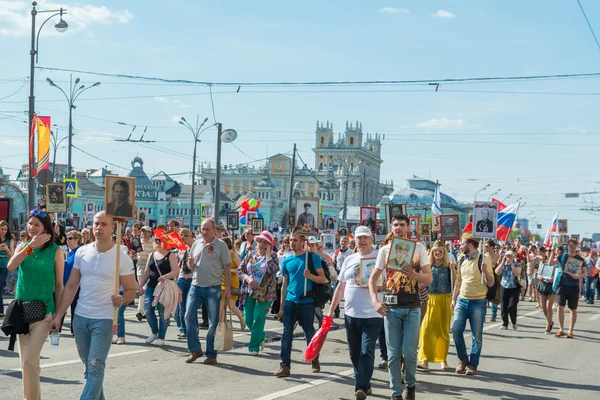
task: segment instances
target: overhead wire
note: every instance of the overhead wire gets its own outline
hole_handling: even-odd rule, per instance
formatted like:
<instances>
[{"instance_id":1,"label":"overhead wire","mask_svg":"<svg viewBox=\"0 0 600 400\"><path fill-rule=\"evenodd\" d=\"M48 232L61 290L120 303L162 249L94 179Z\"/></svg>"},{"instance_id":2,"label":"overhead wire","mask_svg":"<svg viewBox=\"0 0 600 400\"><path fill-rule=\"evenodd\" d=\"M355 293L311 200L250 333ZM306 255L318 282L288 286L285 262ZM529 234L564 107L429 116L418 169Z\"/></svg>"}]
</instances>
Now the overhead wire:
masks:
<instances>
[{"instance_id":1,"label":"overhead wire","mask_svg":"<svg viewBox=\"0 0 600 400\"><path fill-rule=\"evenodd\" d=\"M582 13L584 17L588 27L599 50L600 50L600 43L589 20L580 0L576 0Z\"/></svg>"}]
</instances>

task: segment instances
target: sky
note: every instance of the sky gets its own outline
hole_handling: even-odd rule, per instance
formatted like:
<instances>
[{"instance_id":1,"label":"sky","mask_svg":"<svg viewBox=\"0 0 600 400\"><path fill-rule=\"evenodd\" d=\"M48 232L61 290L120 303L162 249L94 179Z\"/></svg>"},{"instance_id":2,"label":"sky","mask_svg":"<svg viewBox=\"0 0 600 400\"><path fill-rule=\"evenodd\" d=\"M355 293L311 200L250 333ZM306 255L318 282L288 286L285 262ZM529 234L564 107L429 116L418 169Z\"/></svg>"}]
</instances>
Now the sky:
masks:
<instances>
[{"instance_id":1,"label":"sky","mask_svg":"<svg viewBox=\"0 0 600 400\"><path fill-rule=\"evenodd\" d=\"M441 83L437 91L430 83L445 79L600 73L600 53L576 0L461 0L435 1L402 0L260 1L168 1L118 1L50 2L39 0L38 10L67 9L68 32L60 34L53 27L57 16L42 28L35 79L36 109L39 115L50 115L60 138L67 135L68 105L61 92L47 84L46 77L68 90L70 73L47 68L214 83L210 88L206 85L123 78L72 72L86 87L98 81L102 84L80 94L73 115L73 165L78 171L108 165L114 173L127 174L133 158L139 154L149 175L163 170L184 182L191 182L193 133L176 123L182 115L194 125L197 116L236 130L239 135L234 144L223 144L222 163L260 165L265 157L279 153L290 154L295 143L308 165L313 167L316 120L333 122L335 133L343 132L347 121L361 121L364 132L386 134L382 146L382 180L392 180L397 188L406 187L406 179L414 175L439 181L443 192L463 202L472 202L476 191L489 184L477 200L486 200L499 189L496 197L509 203L522 197L519 216L537 219L544 233L555 213L569 220L570 231L587 237L600 230L600 213L581 209L600 209L600 173L597 166L600 129L598 108L600 77L456 83ZM14 178L20 165L27 162L27 112L31 17L29 1L0 1L0 166ZM319 85L268 85L276 82L376 81L423 80L420 84L323 86ZM216 129L202 132L197 161L216 163ZM600 1L580 0L595 31L600 35ZM148 144L115 142L127 138L136 124L132 138L156 141ZM65 140L57 152L57 163L68 161ZM50 14L38 14L38 27ZM565 198L565 193L581 193L579 198ZM241 83L229 86L217 83Z\"/></svg>"}]
</instances>

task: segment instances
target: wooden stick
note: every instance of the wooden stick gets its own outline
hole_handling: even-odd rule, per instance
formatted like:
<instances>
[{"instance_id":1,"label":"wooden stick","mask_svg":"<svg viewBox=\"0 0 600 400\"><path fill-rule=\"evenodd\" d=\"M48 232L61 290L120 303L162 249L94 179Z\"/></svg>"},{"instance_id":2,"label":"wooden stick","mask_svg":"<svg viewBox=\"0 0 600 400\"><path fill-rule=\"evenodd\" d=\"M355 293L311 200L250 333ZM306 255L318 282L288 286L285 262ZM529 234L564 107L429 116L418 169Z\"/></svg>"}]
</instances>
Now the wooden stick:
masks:
<instances>
[{"instance_id":1,"label":"wooden stick","mask_svg":"<svg viewBox=\"0 0 600 400\"><path fill-rule=\"evenodd\" d=\"M115 219L117 224L116 231L116 262L115 267L114 290L114 295L117 296L119 295L120 280L120 252L122 232L122 221L119 219ZM117 335L118 319L118 308L114 308L113 313L113 319L112 332L113 336Z\"/></svg>"},{"instance_id":2,"label":"wooden stick","mask_svg":"<svg viewBox=\"0 0 600 400\"><path fill-rule=\"evenodd\" d=\"M309 255L308 248L308 242L307 240L305 251L305 270L308 269L308 253ZM307 295L307 283L308 279L306 278L305 277L304 286L304 297L308 296Z\"/></svg>"}]
</instances>

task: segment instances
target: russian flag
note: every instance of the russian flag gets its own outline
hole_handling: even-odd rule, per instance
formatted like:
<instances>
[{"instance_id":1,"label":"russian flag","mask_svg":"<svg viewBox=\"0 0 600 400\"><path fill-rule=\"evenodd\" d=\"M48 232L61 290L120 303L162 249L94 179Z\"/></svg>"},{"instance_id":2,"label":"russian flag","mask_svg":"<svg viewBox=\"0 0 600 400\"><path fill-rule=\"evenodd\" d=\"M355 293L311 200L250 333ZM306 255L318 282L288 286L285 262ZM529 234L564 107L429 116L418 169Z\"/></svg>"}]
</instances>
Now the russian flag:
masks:
<instances>
[{"instance_id":1,"label":"russian flag","mask_svg":"<svg viewBox=\"0 0 600 400\"><path fill-rule=\"evenodd\" d=\"M551 243L551 234L557 232L557 231L558 211L553 218L551 226L547 231L546 237L544 242L544 246L546 247L550 247Z\"/></svg>"},{"instance_id":2,"label":"russian flag","mask_svg":"<svg viewBox=\"0 0 600 400\"><path fill-rule=\"evenodd\" d=\"M496 237L497 239L505 242L507 241L514 222L516 218L520 202L515 203L507 206L495 199L492 200L498 204L498 221Z\"/></svg>"}]
</instances>

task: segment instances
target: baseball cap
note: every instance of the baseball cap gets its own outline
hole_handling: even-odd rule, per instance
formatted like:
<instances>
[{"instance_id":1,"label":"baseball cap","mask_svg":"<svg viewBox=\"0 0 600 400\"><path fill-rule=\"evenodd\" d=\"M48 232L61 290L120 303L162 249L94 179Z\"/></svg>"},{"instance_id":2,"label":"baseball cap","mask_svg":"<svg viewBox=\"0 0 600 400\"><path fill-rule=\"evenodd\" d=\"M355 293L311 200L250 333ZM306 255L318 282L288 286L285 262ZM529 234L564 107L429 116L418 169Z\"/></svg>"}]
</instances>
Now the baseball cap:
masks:
<instances>
[{"instance_id":1,"label":"baseball cap","mask_svg":"<svg viewBox=\"0 0 600 400\"><path fill-rule=\"evenodd\" d=\"M364 236L370 237L372 236L372 232L368 227L364 226L358 226L355 230L354 235L355 237Z\"/></svg>"},{"instance_id":2,"label":"baseball cap","mask_svg":"<svg viewBox=\"0 0 600 400\"><path fill-rule=\"evenodd\" d=\"M507 255L513 255L514 257L514 252L511 250L508 251L504 254Z\"/></svg>"},{"instance_id":3,"label":"baseball cap","mask_svg":"<svg viewBox=\"0 0 600 400\"><path fill-rule=\"evenodd\" d=\"M144 226L139 230L143 231L147 231L146 232L152 233L152 229L148 226Z\"/></svg>"},{"instance_id":4,"label":"baseball cap","mask_svg":"<svg viewBox=\"0 0 600 400\"><path fill-rule=\"evenodd\" d=\"M311 236L310 238L309 236L308 243L311 244L317 244L319 243L319 239L317 237L313 236Z\"/></svg>"}]
</instances>

